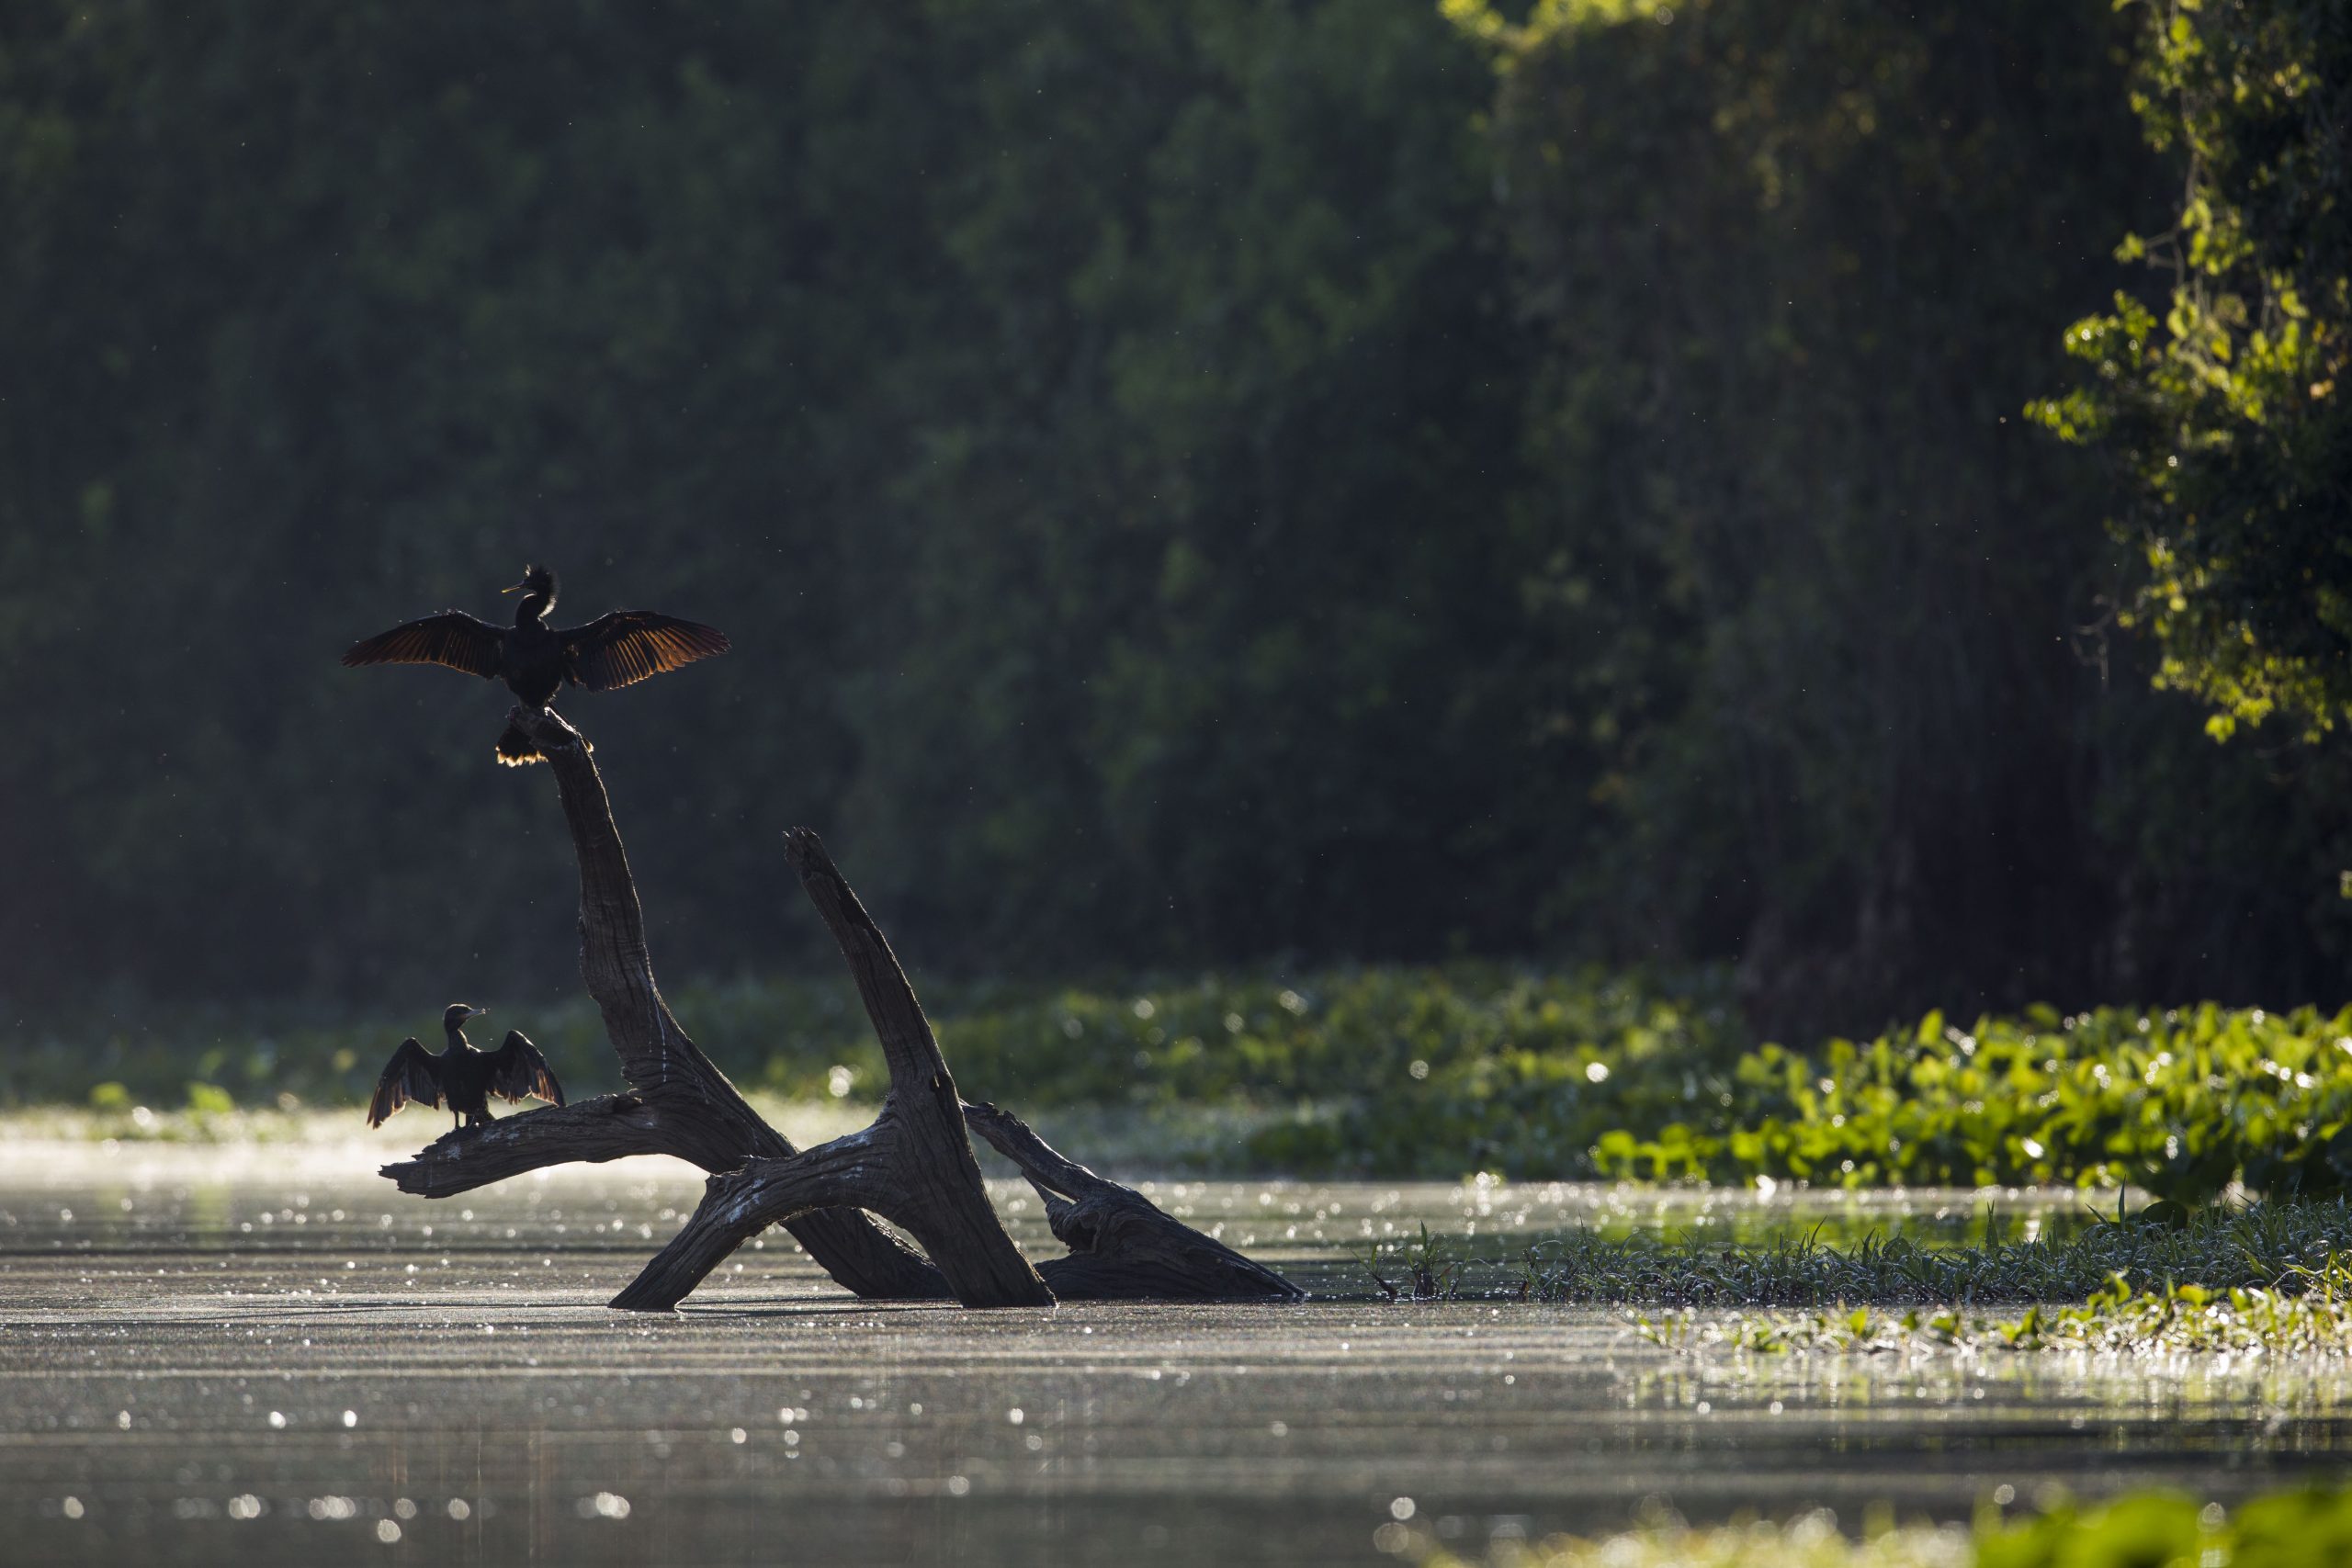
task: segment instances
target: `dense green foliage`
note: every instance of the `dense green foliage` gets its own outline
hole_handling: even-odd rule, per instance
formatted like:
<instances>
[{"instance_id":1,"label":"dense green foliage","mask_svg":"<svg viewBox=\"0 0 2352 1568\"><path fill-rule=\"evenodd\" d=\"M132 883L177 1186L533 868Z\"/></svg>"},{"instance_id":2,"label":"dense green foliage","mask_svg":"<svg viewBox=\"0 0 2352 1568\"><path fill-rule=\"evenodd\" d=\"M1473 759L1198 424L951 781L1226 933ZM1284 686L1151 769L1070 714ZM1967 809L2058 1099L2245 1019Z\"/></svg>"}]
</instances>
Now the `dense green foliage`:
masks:
<instances>
[{"instance_id":1,"label":"dense green foliage","mask_svg":"<svg viewBox=\"0 0 2352 1568\"><path fill-rule=\"evenodd\" d=\"M503 697L443 671L337 670L351 638L449 603L483 612L526 557L565 568L571 614L634 601L724 626L730 657L572 710L596 738L673 983L828 962L782 874L774 833L814 822L907 954L959 976L1486 956L1738 969L1744 1008L1772 1031L2103 996L2333 997L2352 935L2334 879L2352 841L2334 750L2284 778L2251 752L2204 746L2188 705L2148 693L2125 643L2117 681L2075 638L2120 570L2098 469L2013 416L2064 374L2052 324L2138 275L2108 255L2112 235L2160 223L2178 154L2147 150L2129 104L2138 21L2098 0L1737 0L1542 6L1525 28L1471 6L933 0L906 7L345 5L311 13L31 0L0 32L0 992L31 1032L72 1013L135 1032L141 997L311 998L426 1013L452 997L535 1008L571 987L571 876L543 777L488 765Z\"/></svg>"},{"instance_id":2,"label":"dense green foliage","mask_svg":"<svg viewBox=\"0 0 2352 1568\"><path fill-rule=\"evenodd\" d=\"M2352 704L2352 546L2343 525L2352 491L2352 387L2339 389L2352 323L2352 160L2343 127L2352 108L2352 13L2335 0L2276 0L2214 6L2140 0L2132 96L2151 142L2184 159L2188 176L2170 225L2155 237L2127 236L2119 254L2150 262L2168 284L2168 298L2154 306L2120 292L2111 312L2077 322L2066 342L2092 373L2078 389L2033 411L2065 438L2103 443L2123 473L2130 503L2117 512L2119 532L2145 557L2146 570L2122 619L2147 625L2164 649L2161 681L2199 693L2216 705L2215 733L2279 714L2309 734L2332 728Z\"/></svg>"},{"instance_id":3,"label":"dense green foliage","mask_svg":"<svg viewBox=\"0 0 2352 1568\"><path fill-rule=\"evenodd\" d=\"M2064 1506L2002 1529L1980 1529L1975 1568L2067 1568L2074 1564L2155 1564L2166 1568L2320 1568L2352 1555L2352 1493L2311 1488L2278 1492L2248 1501L2233 1514L2177 1494L2145 1493L2101 1504Z\"/></svg>"},{"instance_id":4,"label":"dense green foliage","mask_svg":"<svg viewBox=\"0 0 2352 1568\"><path fill-rule=\"evenodd\" d=\"M2278 1197L2342 1194L2352 1180L2352 1013L2109 1010L1980 1019L1966 1031L1937 1015L1861 1043L1836 1038L1806 1049L1750 1042L1724 984L1671 986L1464 963L1441 968L1368 967L1266 976L1216 975L1123 991L989 983L925 987L943 1044L966 1093L1035 1110L1102 1105L1149 1116L1203 1108L1233 1111L1236 1142L1186 1153L1221 1168L1362 1175L1805 1181L1818 1186L2132 1184L2172 1200L2199 1203L2233 1183ZM289 1005L257 1018L251 1010L189 1010L135 1032L71 1021L54 1032L16 1032L0 1053L0 1104L84 1103L153 1107L361 1103L401 1033L432 1033L431 1018L320 1020ZM742 982L682 987L671 998L687 1030L746 1086L786 1096L866 1098L884 1078L877 1046L846 983ZM576 1000L555 1010L492 1014L532 1033L574 1093L611 1085L614 1068L594 1009Z\"/></svg>"},{"instance_id":5,"label":"dense green foliage","mask_svg":"<svg viewBox=\"0 0 2352 1568\"><path fill-rule=\"evenodd\" d=\"M1966 1032L1932 1014L1917 1028L1860 1044L1837 1039L1808 1054L1766 1043L1724 1075L1702 1080L1695 1115L1648 1133L1631 1123L1602 1136L1595 1151L1603 1170L1624 1175L1794 1179L1829 1184L2132 1183L2174 1201L2204 1201L2235 1180L2266 1195L2318 1195L2352 1190L2352 1013L2229 1011L2211 1005L2157 1015L2111 1009L2066 1017L2039 1007L2021 1018L1983 1019Z\"/></svg>"},{"instance_id":6,"label":"dense green foliage","mask_svg":"<svg viewBox=\"0 0 2352 1568\"><path fill-rule=\"evenodd\" d=\"M575 711L597 737L670 970L722 973L814 950L781 920L777 829L816 821L909 949L972 968L1242 953L1516 949L1529 940L1527 899L1433 894L1475 840L1489 870L1516 714L1460 697L1463 671L1490 662L1507 575L1476 541L1508 473L1509 348L1473 119L1492 91L1487 64L1430 12L1357 0L1284 10L1216 0L1183 6L697 6L683 14L366 4L237 28L161 6L17 7L5 26L0 355L0 719L16 740L0 758L0 992L49 992L119 976L176 991L565 987L571 884L540 778L486 766L503 699L437 671L342 671L333 658L353 636L452 601L482 610L526 556L555 558L582 615L623 598L709 619L736 636L730 659Z\"/></svg>"},{"instance_id":7,"label":"dense green foliage","mask_svg":"<svg viewBox=\"0 0 2352 1568\"><path fill-rule=\"evenodd\" d=\"M2165 900L2148 884L2118 899L2118 877L2198 880L2194 849L2164 840L2116 857L2101 818L2135 818L2156 785L2149 738L2071 643L2109 567L2085 477L2009 417L2052 357L2050 302L2115 270L2086 243L2144 211L2154 172L2123 116L2108 7L2005 0L1901 7L1714 0L1693 6L1553 4L1521 31L1464 6L1504 53L1495 141L1527 317L1544 346L1530 378L1525 443L1534 479L1513 502L1534 570L1524 589L1543 645L1541 731L1555 768L1581 778L1618 831L1575 846L1567 908L1644 932L1668 953L1701 931L1735 949L1768 1023L1820 1021L1825 994L1868 1004L1843 1016L1873 1026L1930 997L1954 1001L1999 967L2010 996L2171 993L2186 930L2144 929L2104 953L2083 941L2130 904L2137 919Z\"/></svg>"},{"instance_id":8,"label":"dense green foliage","mask_svg":"<svg viewBox=\"0 0 2352 1568\"><path fill-rule=\"evenodd\" d=\"M1450 1088L1529 1061L1539 1078L1586 1081L1596 1069L1631 1086L1608 1101L1656 1126L1682 1105L1685 1069L1710 1062L1727 1070L1742 1038L1726 998L1694 987L1683 994L1600 976L1544 976L1467 963L1441 969L1350 969L1289 976L1216 976L1119 993L992 983L925 986L926 1005L963 1090L1023 1106L1115 1105L1148 1111L1204 1104L1278 1111L1269 1155L1285 1154L1317 1106L1391 1106L1390 1115L1409 1117ZM264 1021L220 1010L192 1010L142 1030L107 1032L76 1020L56 1033L17 1033L0 1053L0 1105L85 1102L105 1084L105 1101L169 1110L187 1100L268 1106L283 1094L315 1104L363 1104L391 1046L403 1032L433 1033L434 1019L354 1019L325 1025L293 1007ZM847 983L765 982L685 986L669 997L684 1027L738 1080L774 1093L808 1098L842 1092L864 1099L886 1079L878 1046ZM492 1013L491 1024L525 1027L575 1092L609 1085L616 1068L594 1007L579 1001L543 1013ZM1551 1122L1518 1163L1585 1164L1582 1145L1561 1145L1562 1124ZM1501 1137L1514 1103L1502 1100L1476 1113ZM1481 1156L1458 1146L1443 1156L1449 1177ZM1586 1143L1616 1122L1614 1111L1580 1128ZM1382 1168L1414 1168L1404 1151L1376 1162Z\"/></svg>"},{"instance_id":9,"label":"dense green foliage","mask_svg":"<svg viewBox=\"0 0 2352 1568\"><path fill-rule=\"evenodd\" d=\"M1252 1163L1282 1168L1449 1177L1477 1168L1521 1177L1799 1180L1825 1186L2133 1184L2176 1201L2204 1202L2235 1181L2268 1196L2317 1196L2352 1190L2352 1011L2277 1014L2206 1006L2154 1015L2113 1008L2064 1017L2040 1007L2020 1018L1982 1018L1966 1032L1938 1015L1862 1043L1835 1038L1806 1051L1769 1043L1747 1050L1724 1006L1678 1004L1628 987L1438 982L1406 976L1355 984L1331 1021L1303 1019L1295 1034L1207 1057L1218 1066L1182 1080L1184 1094L1293 1100L1300 1111L1250 1138ZM1043 1081L1053 1070L1003 1055L997 1072L1015 1081ZM1156 1076L1128 1087L1133 1099L1159 1093Z\"/></svg>"}]
</instances>

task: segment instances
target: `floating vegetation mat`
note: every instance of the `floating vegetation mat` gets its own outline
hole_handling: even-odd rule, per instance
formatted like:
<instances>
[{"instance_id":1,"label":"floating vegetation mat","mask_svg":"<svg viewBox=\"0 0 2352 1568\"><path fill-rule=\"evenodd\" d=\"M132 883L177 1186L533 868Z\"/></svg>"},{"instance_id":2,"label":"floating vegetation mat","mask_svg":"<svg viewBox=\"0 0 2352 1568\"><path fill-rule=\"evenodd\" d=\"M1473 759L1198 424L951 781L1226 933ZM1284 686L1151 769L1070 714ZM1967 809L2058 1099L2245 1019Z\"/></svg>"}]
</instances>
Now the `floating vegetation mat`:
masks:
<instances>
[{"instance_id":1,"label":"floating vegetation mat","mask_svg":"<svg viewBox=\"0 0 2352 1568\"><path fill-rule=\"evenodd\" d=\"M2300 1298L2328 1280L2338 1254L2352 1257L2352 1206L2340 1198L2324 1202L2266 1202L2189 1213L2166 1204L2153 1213L2097 1224L2062 1237L1947 1247L1872 1236L1844 1249L1801 1238L1758 1247L1637 1233L1614 1238L1581 1233L1530 1249L1492 1290L1522 1299L1562 1303L1725 1307L1901 1305L1967 1308L1984 1304L2085 1302L2108 1294L2118 1278L2152 1286L2178 1284L2215 1293L2260 1287L2263 1300ZM1395 1250L1396 1271L1462 1294L1457 1280L1496 1271L1442 1258L1442 1244L1426 1239Z\"/></svg>"},{"instance_id":2,"label":"floating vegetation mat","mask_svg":"<svg viewBox=\"0 0 2352 1568\"><path fill-rule=\"evenodd\" d=\"M1671 1522L1600 1539L1558 1538L1508 1549L1486 1560L1522 1568L1973 1568L1977 1560L1971 1532L1964 1528L1922 1526L1888 1529L1859 1541L1840 1534L1834 1515L1821 1510L1783 1525L1762 1521L1694 1529ZM1429 1568L1466 1568L1467 1562L1423 1534L1402 1525L1385 1526L1374 1540L1381 1551Z\"/></svg>"},{"instance_id":3,"label":"floating vegetation mat","mask_svg":"<svg viewBox=\"0 0 2352 1568\"><path fill-rule=\"evenodd\" d=\"M2352 1494L2299 1490L2249 1501L2235 1513L2176 1494L2149 1491L2082 1509L2064 1504L2022 1521L2007 1520L1989 1503L1973 1529L1951 1526L1880 1526L1855 1539L1841 1534L1834 1514L1815 1511L1786 1524L1760 1521L1695 1529L1670 1519L1605 1539L1558 1538L1510 1547L1488 1560L1523 1568L2336 1568L2352 1561ZM1374 1540L1381 1551L1428 1568L1464 1568L1464 1562L1423 1532L1401 1522L1383 1527Z\"/></svg>"},{"instance_id":4,"label":"floating vegetation mat","mask_svg":"<svg viewBox=\"0 0 2352 1568\"><path fill-rule=\"evenodd\" d=\"M2321 1270L2296 1270L2278 1287L2174 1284L2135 1291L2120 1272L2081 1306L2031 1307L2015 1317L1991 1317L1949 1309L1887 1314L1864 1308L1804 1314L1756 1314L1705 1321L1690 1310L1634 1320L1643 1337L1671 1349L1726 1348L1761 1354L1823 1352L1838 1353L1993 1352L2066 1349L2127 1355L2242 1354L2340 1357L2352 1353L2352 1267L2337 1262Z\"/></svg>"},{"instance_id":5,"label":"floating vegetation mat","mask_svg":"<svg viewBox=\"0 0 2352 1568\"><path fill-rule=\"evenodd\" d=\"M944 983L926 998L960 1084L1037 1108L1118 1108L1164 1124L1179 1111L1214 1112L1214 1135L1173 1137L1157 1156L1189 1169L1342 1177L1666 1180L1837 1188L2133 1187L2176 1201L2206 1202L2237 1183L2260 1195L2314 1197L2352 1190L2352 1011L2107 1008L2066 1015L2041 1007L1962 1026L1938 1012L1869 1042L1752 1043L1719 975L1675 981L1467 963L1136 981L1124 988ZM390 1047L431 1015L338 1016L288 1003L244 1011L189 1010L151 1017L0 1022L0 1107L79 1107L94 1137L223 1141L268 1132L268 1116L315 1105L364 1105ZM682 986L670 998L689 1032L747 1088L797 1100L870 1100L884 1074L853 993L839 983L775 979ZM582 997L514 1010L570 1085L608 1082L612 1066L599 1015Z\"/></svg>"}]
</instances>

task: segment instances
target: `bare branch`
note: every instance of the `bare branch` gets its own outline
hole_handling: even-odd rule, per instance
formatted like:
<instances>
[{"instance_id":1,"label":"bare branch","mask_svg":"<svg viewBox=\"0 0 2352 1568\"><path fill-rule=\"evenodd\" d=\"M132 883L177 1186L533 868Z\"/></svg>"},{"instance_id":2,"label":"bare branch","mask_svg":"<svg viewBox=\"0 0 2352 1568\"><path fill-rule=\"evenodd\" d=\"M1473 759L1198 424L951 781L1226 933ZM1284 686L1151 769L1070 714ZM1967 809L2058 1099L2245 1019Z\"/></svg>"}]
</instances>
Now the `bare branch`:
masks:
<instances>
[{"instance_id":1,"label":"bare branch","mask_svg":"<svg viewBox=\"0 0 2352 1568\"><path fill-rule=\"evenodd\" d=\"M599 1163L637 1155L670 1155L693 1161L702 1140L683 1141L674 1134L696 1130L677 1128L639 1095L621 1092L501 1119L485 1126L447 1133L410 1159L382 1166L381 1172L405 1192L430 1198L445 1198L548 1166L574 1162Z\"/></svg>"},{"instance_id":2,"label":"bare branch","mask_svg":"<svg viewBox=\"0 0 2352 1568\"><path fill-rule=\"evenodd\" d=\"M894 1094L933 1089L948 1076L934 1033L888 943L835 866L817 835L808 828L794 828L786 833L786 855L843 954L885 1054Z\"/></svg>"},{"instance_id":3,"label":"bare branch","mask_svg":"<svg viewBox=\"0 0 2352 1568\"><path fill-rule=\"evenodd\" d=\"M674 1237L609 1304L621 1310L669 1312L736 1248L771 1225L821 1210L875 1206L887 1200L886 1185L875 1168L872 1128L790 1156L750 1159L739 1169L710 1176L702 1202Z\"/></svg>"}]
</instances>

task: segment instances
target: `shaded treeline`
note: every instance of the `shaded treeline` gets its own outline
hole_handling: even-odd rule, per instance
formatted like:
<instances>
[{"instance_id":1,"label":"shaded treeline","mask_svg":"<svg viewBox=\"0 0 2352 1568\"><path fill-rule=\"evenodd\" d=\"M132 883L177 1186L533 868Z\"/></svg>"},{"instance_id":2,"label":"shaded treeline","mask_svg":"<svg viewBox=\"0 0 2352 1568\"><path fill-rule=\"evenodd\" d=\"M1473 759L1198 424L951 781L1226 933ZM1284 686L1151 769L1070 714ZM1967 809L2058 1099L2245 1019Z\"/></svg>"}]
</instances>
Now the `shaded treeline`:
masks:
<instances>
[{"instance_id":1,"label":"shaded treeline","mask_svg":"<svg viewBox=\"0 0 2352 1568\"><path fill-rule=\"evenodd\" d=\"M2114 569L2093 467L2017 417L2061 380L2060 328L2132 275L2109 251L2160 212L2176 175L2140 144L2106 1L1951 0L1908 8L1733 0L1498 39L1398 3L825 6L174 7L17 6L0 34L0 994L40 1005L109 984L145 993L470 997L566 987L572 875L544 776L491 766L503 694L443 671L339 670L348 640L445 604L489 614L526 558L565 571L564 620L643 604L724 626L737 650L637 694L567 705L598 742L668 973L725 973L808 957L818 934L786 897L775 832L815 823L918 964L979 973L1480 953L1645 963L1737 962L1765 1022L1872 1026L1893 1010L2095 996L2332 998L2345 946L2341 762L2211 745L2188 703L2148 694L2139 650L2093 634Z\"/></svg>"}]
</instances>

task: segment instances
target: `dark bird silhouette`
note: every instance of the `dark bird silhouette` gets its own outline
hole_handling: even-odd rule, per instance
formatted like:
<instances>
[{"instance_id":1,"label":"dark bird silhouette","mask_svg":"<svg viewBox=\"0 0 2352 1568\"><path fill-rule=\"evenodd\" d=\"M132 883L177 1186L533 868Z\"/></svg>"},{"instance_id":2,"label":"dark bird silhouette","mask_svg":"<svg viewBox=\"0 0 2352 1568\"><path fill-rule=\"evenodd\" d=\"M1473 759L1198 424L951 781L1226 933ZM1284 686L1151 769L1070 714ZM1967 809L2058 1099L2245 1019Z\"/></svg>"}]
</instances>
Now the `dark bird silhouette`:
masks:
<instances>
[{"instance_id":1,"label":"dark bird silhouette","mask_svg":"<svg viewBox=\"0 0 2352 1568\"><path fill-rule=\"evenodd\" d=\"M544 710L565 683L597 691L614 690L728 650L729 640L714 627L647 611L614 611L577 627L559 630L545 619L557 600L558 581L552 570L533 565L520 582L502 592L524 593L512 626L503 630L462 611L451 610L404 624L354 645L340 660L345 666L403 663L434 663L503 682L525 704ZM511 722L496 744L500 762L517 766L544 759L537 743Z\"/></svg>"},{"instance_id":2,"label":"dark bird silhouette","mask_svg":"<svg viewBox=\"0 0 2352 1568\"><path fill-rule=\"evenodd\" d=\"M518 1030L510 1030L499 1050L485 1053L472 1046L461 1030L465 1020L486 1011L458 1002L445 1010L446 1049L437 1054L425 1051L413 1036L402 1041L385 1067L368 1108L368 1124L378 1126L410 1101L449 1109L460 1127L493 1121L487 1097L494 1093L513 1102L532 1096L562 1107L565 1096L542 1053Z\"/></svg>"}]
</instances>

